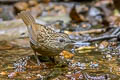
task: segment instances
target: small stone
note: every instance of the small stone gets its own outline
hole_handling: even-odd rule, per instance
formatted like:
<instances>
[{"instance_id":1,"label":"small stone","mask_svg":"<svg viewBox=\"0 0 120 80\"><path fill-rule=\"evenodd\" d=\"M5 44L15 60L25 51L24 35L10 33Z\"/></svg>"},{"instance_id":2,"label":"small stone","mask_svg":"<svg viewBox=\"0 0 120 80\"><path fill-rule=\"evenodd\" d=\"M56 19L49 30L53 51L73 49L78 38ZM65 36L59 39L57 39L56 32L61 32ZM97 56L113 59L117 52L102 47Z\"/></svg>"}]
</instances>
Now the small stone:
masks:
<instances>
[{"instance_id":1,"label":"small stone","mask_svg":"<svg viewBox=\"0 0 120 80\"><path fill-rule=\"evenodd\" d=\"M68 74L71 74L71 72L68 72Z\"/></svg>"},{"instance_id":2,"label":"small stone","mask_svg":"<svg viewBox=\"0 0 120 80\"><path fill-rule=\"evenodd\" d=\"M112 58L112 57L109 53L108 55L107 53L106 58Z\"/></svg>"},{"instance_id":3,"label":"small stone","mask_svg":"<svg viewBox=\"0 0 120 80\"><path fill-rule=\"evenodd\" d=\"M35 76L41 77L43 77L39 74L38 74Z\"/></svg>"},{"instance_id":4,"label":"small stone","mask_svg":"<svg viewBox=\"0 0 120 80\"><path fill-rule=\"evenodd\" d=\"M110 54L107 54L106 57L109 61L113 58L112 57Z\"/></svg>"},{"instance_id":5,"label":"small stone","mask_svg":"<svg viewBox=\"0 0 120 80\"><path fill-rule=\"evenodd\" d=\"M90 7L89 14L88 12L89 16L96 16L100 14L101 13L100 10L94 7L92 7L91 9Z\"/></svg>"}]
</instances>

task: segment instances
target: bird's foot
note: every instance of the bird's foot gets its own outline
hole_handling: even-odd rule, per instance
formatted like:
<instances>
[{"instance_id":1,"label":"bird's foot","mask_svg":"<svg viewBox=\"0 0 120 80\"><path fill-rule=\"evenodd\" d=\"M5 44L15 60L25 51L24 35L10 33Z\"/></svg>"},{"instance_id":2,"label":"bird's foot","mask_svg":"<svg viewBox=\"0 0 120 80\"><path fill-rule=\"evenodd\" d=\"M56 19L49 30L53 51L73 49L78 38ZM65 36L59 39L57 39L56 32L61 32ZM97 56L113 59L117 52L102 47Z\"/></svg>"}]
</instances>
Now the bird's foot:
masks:
<instances>
[{"instance_id":1,"label":"bird's foot","mask_svg":"<svg viewBox=\"0 0 120 80\"><path fill-rule=\"evenodd\" d=\"M37 60L37 64L39 67L41 63L37 55L35 55L35 59Z\"/></svg>"},{"instance_id":2,"label":"bird's foot","mask_svg":"<svg viewBox=\"0 0 120 80\"><path fill-rule=\"evenodd\" d=\"M67 65L67 61L66 60L59 57L59 56L55 56L52 58L52 62L56 64L56 66L61 67L62 66L66 66ZM51 59L51 58L50 57L50 59Z\"/></svg>"}]
</instances>

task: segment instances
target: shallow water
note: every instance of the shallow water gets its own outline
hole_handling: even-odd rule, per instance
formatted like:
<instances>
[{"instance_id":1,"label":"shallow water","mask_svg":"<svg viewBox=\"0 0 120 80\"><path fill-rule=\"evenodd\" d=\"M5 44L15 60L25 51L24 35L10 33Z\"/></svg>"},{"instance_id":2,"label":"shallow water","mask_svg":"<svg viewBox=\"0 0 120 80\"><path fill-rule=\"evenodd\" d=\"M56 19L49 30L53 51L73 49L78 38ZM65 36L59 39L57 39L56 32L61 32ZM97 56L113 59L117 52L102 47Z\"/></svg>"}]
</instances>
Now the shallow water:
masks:
<instances>
[{"instance_id":1,"label":"shallow water","mask_svg":"<svg viewBox=\"0 0 120 80\"><path fill-rule=\"evenodd\" d=\"M6 50L1 50L0 53L0 80L10 80L8 79L14 80L12 79L21 80L38 80L42 79L51 80L57 80L55 79L61 80L65 79L66 80L73 80L73 79L77 80L81 79L82 80L88 80L92 79L97 80L109 80L107 79L115 80L119 80L120 72L120 66L119 68L120 61L118 55L115 55L110 57L105 54L101 54L103 53L98 50L100 49L93 49L89 52L77 53L79 52L74 53L74 54L73 58L67 59L67 64L65 65L61 63L62 64L56 64L52 63L49 59L43 57L44 60L41 61L41 65L39 67L37 64L33 54L34 54L31 48L24 48L14 47L14 48ZM61 58L63 58L62 56ZM41 60L41 57L40 58Z\"/></svg>"}]
</instances>

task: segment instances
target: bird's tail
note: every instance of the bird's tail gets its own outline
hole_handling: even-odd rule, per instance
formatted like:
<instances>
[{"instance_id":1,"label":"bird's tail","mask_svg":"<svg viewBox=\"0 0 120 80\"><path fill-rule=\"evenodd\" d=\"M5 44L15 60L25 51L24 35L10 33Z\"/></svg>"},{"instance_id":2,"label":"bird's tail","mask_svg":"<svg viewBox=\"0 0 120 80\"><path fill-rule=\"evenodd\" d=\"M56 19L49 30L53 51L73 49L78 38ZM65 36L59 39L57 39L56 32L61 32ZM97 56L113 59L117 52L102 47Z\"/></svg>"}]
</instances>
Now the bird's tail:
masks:
<instances>
[{"instance_id":1,"label":"bird's tail","mask_svg":"<svg viewBox=\"0 0 120 80\"><path fill-rule=\"evenodd\" d=\"M35 20L31 14L27 11L23 11L17 15L21 18L22 18L22 19L26 25L27 26L29 26L35 23Z\"/></svg>"},{"instance_id":2,"label":"bird's tail","mask_svg":"<svg viewBox=\"0 0 120 80\"><path fill-rule=\"evenodd\" d=\"M36 34L37 28L38 27L34 24L36 23L34 18L33 17L30 13L31 12L25 11L23 11L17 15L21 18L22 18L23 22L26 24L29 34L30 41L34 44L36 44L37 40L37 34L36 36L37 32Z\"/></svg>"}]
</instances>

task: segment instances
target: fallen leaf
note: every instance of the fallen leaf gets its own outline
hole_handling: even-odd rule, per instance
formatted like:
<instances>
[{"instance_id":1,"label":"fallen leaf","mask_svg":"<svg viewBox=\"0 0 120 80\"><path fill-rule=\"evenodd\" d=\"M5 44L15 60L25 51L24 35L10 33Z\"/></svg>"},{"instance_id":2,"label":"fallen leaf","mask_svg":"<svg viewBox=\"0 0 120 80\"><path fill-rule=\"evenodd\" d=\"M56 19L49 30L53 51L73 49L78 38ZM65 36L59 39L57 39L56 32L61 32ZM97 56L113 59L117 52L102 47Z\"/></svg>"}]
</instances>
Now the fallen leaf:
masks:
<instances>
[{"instance_id":1,"label":"fallen leaf","mask_svg":"<svg viewBox=\"0 0 120 80\"><path fill-rule=\"evenodd\" d=\"M113 4L116 9L120 10L120 1L118 0L113 0Z\"/></svg>"},{"instance_id":2,"label":"fallen leaf","mask_svg":"<svg viewBox=\"0 0 120 80\"><path fill-rule=\"evenodd\" d=\"M85 20L84 16L78 14L76 10L76 5L74 5L70 12L70 14L69 14L71 19L76 22L80 22Z\"/></svg>"},{"instance_id":3,"label":"fallen leaf","mask_svg":"<svg viewBox=\"0 0 120 80\"><path fill-rule=\"evenodd\" d=\"M3 76L7 75L7 72L0 72L0 75L4 75Z\"/></svg>"},{"instance_id":4,"label":"fallen leaf","mask_svg":"<svg viewBox=\"0 0 120 80\"><path fill-rule=\"evenodd\" d=\"M73 57L75 55L67 51L63 51L62 54L65 58L69 59Z\"/></svg>"}]
</instances>

